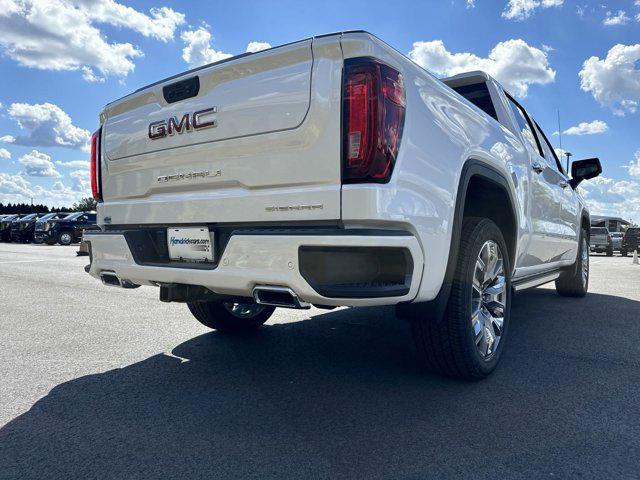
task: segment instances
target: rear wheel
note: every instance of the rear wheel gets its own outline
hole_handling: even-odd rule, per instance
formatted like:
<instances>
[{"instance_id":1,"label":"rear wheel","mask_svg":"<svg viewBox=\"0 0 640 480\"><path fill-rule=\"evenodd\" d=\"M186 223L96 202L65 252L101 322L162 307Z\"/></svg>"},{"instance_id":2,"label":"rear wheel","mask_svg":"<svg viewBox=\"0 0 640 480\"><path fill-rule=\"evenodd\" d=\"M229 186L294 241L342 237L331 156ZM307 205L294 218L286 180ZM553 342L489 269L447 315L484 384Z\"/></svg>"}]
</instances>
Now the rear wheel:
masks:
<instances>
[{"instance_id":1,"label":"rear wheel","mask_svg":"<svg viewBox=\"0 0 640 480\"><path fill-rule=\"evenodd\" d=\"M555 282L557 291L561 296L580 297L584 297L588 291L589 275L589 247L587 241L586 233L583 229L581 236L577 258L575 264L570 270L563 272L559 278Z\"/></svg>"},{"instance_id":2,"label":"rear wheel","mask_svg":"<svg viewBox=\"0 0 640 480\"><path fill-rule=\"evenodd\" d=\"M507 248L502 233L495 223L488 219L470 218L464 220L457 263L446 311L442 318L433 318L417 315L411 315L412 330L419 358L428 369L439 374L466 379L480 379L489 375L497 365L502 353L509 323L511 290L510 279L510 265Z\"/></svg>"},{"instance_id":3,"label":"rear wheel","mask_svg":"<svg viewBox=\"0 0 640 480\"><path fill-rule=\"evenodd\" d=\"M223 333L249 333L257 330L268 320L275 310L275 307L262 305L257 304L253 302L242 303L226 302L193 302L188 304L188 308L198 321L209 328L214 329Z\"/></svg>"}]
</instances>

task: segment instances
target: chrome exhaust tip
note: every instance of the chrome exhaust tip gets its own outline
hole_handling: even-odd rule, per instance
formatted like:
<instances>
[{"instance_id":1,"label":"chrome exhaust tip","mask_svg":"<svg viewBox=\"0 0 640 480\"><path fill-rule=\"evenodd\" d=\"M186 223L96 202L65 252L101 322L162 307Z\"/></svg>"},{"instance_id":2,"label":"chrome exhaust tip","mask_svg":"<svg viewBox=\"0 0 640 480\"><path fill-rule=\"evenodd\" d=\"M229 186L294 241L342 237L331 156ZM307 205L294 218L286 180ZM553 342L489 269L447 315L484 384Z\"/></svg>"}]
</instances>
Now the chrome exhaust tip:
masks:
<instances>
[{"instance_id":1,"label":"chrome exhaust tip","mask_svg":"<svg viewBox=\"0 0 640 480\"><path fill-rule=\"evenodd\" d=\"M310 304L299 299L296 293L289 287L260 285L253 288L252 296L257 304L266 305L284 308L303 309L310 309Z\"/></svg>"},{"instance_id":2,"label":"chrome exhaust tip","mask_svg":"<svg viewBox=\"0 0 640 480\"><path fill-rule=\"evenodd\" d=\"M114 272L108 271L104 271L100 273L100 278L103 284L107 286L117 287L122 288L129 289L133 289L141 286L128 280L121 280Z\"/></svg>"}]
</instances>

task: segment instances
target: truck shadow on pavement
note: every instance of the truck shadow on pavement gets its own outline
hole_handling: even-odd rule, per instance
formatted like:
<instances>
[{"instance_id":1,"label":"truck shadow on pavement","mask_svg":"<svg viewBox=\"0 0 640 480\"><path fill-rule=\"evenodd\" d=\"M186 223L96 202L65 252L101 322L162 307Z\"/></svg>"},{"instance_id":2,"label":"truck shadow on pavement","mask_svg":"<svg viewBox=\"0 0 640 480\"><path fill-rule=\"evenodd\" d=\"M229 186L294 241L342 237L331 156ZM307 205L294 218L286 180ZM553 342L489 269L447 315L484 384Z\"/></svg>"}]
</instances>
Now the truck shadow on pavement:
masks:
<instances>
[{"instance_id":1,"label":"truck shadow on pavement","mask_svg":"<svg viewBox=\"0 0 640 480\"><path fill-rule=\"evenodd\" d=\"M639 387L640 302L613 296L591 294L585 299L560 298L550 289L536 289L515 297L509 342L501 365L492 377L482 382L464 383L425 374L415 366L408 326L395 318L391 308L348 309L319 314L303 322L267 325L260 334L246 338L228 338L213 332L196 337L176 347L171 355L159 354L130 366L80 378L58 385L24 414L0 429L0 479L85 478L378 478L508 478L575 477L619 478L637 475L640 432L637 402Z\"/></svg>"}]
</instances>

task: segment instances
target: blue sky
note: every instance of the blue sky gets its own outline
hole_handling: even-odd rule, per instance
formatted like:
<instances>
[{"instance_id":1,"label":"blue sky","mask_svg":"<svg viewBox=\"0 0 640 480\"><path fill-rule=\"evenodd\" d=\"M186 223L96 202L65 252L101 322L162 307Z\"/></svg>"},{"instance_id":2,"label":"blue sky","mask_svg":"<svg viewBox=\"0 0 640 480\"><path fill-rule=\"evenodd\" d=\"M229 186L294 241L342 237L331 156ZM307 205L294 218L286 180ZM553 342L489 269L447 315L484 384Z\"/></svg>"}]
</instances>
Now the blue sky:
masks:
<instances>
[{"instance_id":1,"label":"blue sky","mask_svg":"<svg viewBox=\"0 0 640 480\"><path fill-rule=\"evenodd\" d=\"M49 204L66 203L87 194L86 135L97 127L97 116L103 105L144 85L204 62L247 51L250 42L265 42L273 46L322 33L351 29L366 29L441 76L470 68L486 68L519 97L549 135L557 130L556 110L561 114L564 148L579 158L599 155L605 169L604 177L585 186L584 193L596 213L620 213L640 222L640 41L640 1L626 0L594 2L565 0L524 0L366 1L192 2L89 0L60 1L0 0L0 168L0 201L28 201L29 196ZM556 135L551 141L559 147Z\"/></svg>"}]
</instances>

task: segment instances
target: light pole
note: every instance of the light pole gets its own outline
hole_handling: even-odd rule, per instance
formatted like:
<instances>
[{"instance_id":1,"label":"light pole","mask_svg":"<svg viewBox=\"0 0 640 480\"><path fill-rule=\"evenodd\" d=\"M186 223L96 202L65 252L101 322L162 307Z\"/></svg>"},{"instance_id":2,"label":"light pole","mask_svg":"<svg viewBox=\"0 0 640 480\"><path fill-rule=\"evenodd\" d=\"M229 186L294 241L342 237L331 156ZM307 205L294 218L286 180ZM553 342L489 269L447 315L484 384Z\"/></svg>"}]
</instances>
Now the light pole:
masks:
<instances>
[{"instance_id":1,"label":"light pole","mask_svg":"<svg viewBox=\"0 0 640 480\"><path fill-rule=\"evenodd\" d=\"M564 154L566 157L566 171L568 175L569 173L569 166L570 158L573 154L571 152L565 151Z\"/></svg>"}]
</instances>

